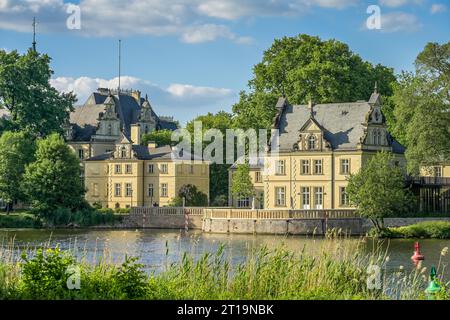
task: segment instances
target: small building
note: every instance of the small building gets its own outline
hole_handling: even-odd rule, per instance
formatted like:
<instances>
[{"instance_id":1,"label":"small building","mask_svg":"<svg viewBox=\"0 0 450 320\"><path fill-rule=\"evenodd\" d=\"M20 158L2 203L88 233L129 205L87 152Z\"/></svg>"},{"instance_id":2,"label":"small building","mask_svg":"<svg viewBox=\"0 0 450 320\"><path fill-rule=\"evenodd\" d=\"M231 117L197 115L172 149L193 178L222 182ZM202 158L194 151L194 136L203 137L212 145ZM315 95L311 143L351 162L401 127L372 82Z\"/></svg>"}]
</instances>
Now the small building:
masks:
<instances>
[{"instance_id":1,"label":"small building","mask_svg":"<svg viewBox=\"0 0 450 320\"><path fill-rule=\"evenodd\" d=\"M263 191L259 206L265 209L342 209L349 208L349 200L346 192L347 180L350 174L358 172L370 158L379 151L392 152L396 166L406 166L406 161L404 156L405 148L392 137L388 131L385 117L381 108L382 104L379 93L375 90L368 101L362 101L343 103L292 105L284 98L280 98L276 106L277 114L272 128L279 130L279 152L277 156L266 155L263 163L252 167L251 173L257 192ZM233 197L230 193L230 205L237 207L250 207L250 200ZM230 184L236 166L230 169Z\"/></svg>"},{"instance_id":2,"label":"small building","mask_svg":"<svg viewBox=\"0 0 450 320\"><path fill-rule=\"evenodd\" d=\"M168 146L157 147L153 142L146 146L140 145L141 125L133 124L130 128L131 134L129 139L124 133L119 140L115 142L113 150L89 158L84 161L85 176L86 200L91 204L98 204L105 208L122 208L160 206L166 206L176 197L181 187L188 184L195 185L199 191L205 193L209 197L209 163L205 162L200 159L180 160L172 157L172 149Z\"/></svg>"}]
</instances>

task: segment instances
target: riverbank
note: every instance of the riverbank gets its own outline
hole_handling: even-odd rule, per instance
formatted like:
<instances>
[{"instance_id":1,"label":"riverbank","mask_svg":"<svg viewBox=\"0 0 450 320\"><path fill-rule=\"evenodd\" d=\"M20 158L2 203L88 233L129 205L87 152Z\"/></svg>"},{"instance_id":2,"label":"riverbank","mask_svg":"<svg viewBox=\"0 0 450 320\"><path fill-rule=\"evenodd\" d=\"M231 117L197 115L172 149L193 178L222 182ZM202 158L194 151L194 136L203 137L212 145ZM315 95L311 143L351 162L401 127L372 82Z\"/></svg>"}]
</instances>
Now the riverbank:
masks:
<instances>
[{"instance_id":1,"label":"riverbank","mask_svg":"<svg viewBox=\"0 0 450 320\"><path fill-rule=\"evenodd\" d=\"M383 232L382 236L389 238L407 238L430 239L450 239L450 222L446 221L426 221L406 226L398 227L388 228Z\"/></svg>"},{"instance_id":2,"label":"riverbank","mask_svg":"<svg viewBox=\"0 0 450 320\"><path fill-rule=\"evenodd\" d=\"M323 241L320 251L313 255L308 247L296 251L278 244L276 248L269 249L263 246L248 252L241 263L234 263L225 246L219 244L214 253L204 253L195 257L190 251L180 256L177 262L165 262L161 271L155 273L151 270L144 271L144 265L139 263L135 258L122 258L120 262L113 263L106 248L95 264L84 253L76 259L71 250L60 251L59 249L30 252L18 258L16 250L0 251L0 299L195 299L340 299L425 299L424 290L428 283L423 269L416 269L410 272L402 268L394 272L383 272L381 280L382 286L381 290L371 290L367 285L368 275L367 270L370 265L377 265L381 270L385 270L388 263L387 253L377 246L370 254L364 251L362 242L337 238L328 238ZM68 281L76 286L78 274L80 290L69 290L66 285ZM166 247L166 260L170 255L170 248ZM65 273L69 266L75 273ZM448 298L447 294L443 294L438 298Z\"/></svg>"}]
</instances>

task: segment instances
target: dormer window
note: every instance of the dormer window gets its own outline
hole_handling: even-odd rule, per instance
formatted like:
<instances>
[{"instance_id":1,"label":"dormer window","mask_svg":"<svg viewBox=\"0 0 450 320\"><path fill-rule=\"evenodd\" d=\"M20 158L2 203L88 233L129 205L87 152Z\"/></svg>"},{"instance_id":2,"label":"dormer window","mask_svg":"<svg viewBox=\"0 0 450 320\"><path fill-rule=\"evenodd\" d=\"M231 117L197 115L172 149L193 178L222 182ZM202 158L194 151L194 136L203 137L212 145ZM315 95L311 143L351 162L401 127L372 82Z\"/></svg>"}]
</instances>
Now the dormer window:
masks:
<instances>
[{"instance_id":1,"label":"dormer window","mask_svg":"<svg viewBox=\"0 0 450 320\"><path fill-rule=\"evenodd\" d=\"M315 150L317 147L317 140L315 136L314 135L310 135L312 136L309 136L308 141L308 149L311 150Z\"/></svg>"},{"instance_id":2,"label":"dormer window","mask_svg":"<svg viewBox=\"0 0 450 320\"><path fill-rule=\"evenodd\" d=\"M121 153L121 158L126 158L127 156L127 151L125 147L123 147L122 146L121 151L120 155Z\"/></svg>"}]
</instances>

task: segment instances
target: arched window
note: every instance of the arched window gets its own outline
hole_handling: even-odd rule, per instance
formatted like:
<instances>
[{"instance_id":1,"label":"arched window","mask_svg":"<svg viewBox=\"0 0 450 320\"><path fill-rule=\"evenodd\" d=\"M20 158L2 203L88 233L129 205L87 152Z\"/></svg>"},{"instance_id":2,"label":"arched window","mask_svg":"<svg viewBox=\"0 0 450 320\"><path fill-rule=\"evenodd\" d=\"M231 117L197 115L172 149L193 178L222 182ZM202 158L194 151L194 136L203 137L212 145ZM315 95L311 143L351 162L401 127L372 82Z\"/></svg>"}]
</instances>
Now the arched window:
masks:
<instances>
[{"instance_id":1,"label":"arched window","mask_svg":"<svg viewBox=\"0 0 450 320\"><path fill-rule=\"evenodd\" d=\"M311 150L315 150L316 148L316 137L314 135L310 135L312 136L309 136L308 141L308 149Z\"/></svg>"},{"instance_id":2,"label":"arched window","mask_svg":"<svg viewBox=\"0 0 450 320\"><path fill-rule=\"evenodd\" d=\"M382 143L382 134L380 129L375 129L373 133L374 146L375 145L381 145Z\"/></svg>"}]
</instances>

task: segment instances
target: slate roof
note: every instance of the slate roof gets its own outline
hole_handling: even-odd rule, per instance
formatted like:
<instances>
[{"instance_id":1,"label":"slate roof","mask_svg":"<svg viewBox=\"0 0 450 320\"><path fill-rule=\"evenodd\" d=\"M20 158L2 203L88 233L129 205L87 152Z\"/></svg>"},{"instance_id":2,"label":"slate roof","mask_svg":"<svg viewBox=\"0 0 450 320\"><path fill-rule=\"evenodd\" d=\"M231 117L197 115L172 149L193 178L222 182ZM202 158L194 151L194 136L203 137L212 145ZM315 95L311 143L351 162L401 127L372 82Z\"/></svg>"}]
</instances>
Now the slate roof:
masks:
<instances>
[{"instance_id":1,"label":"slate roof","mask_svg":"<svg viewBox=\"0 0 450 320\"><path fill-rule=\"evenodd\" d=\"M359 142L364 133L366 118L371 109L371 104L375 102L377 98L373 95L370 100L370 103L361 101L350 103L317 104L313 106L313 117L324 131L324 138L330 142L332 149L337 150L356 150ZM280 98L277 108L281 111L275 120L275 127L279 129L280 133L279 144L280 142L280 151L292 151L294 144L298 142L301 128L311 118L311 112L308 105L291 105ZM393 139L392 140L393 151L399 153L403 153L406 149Z\"/></svg>"},{"instance_id":2,"label":"slate roof","mask_svg":"<svg viewBox=\"0 0 450 320\"><path fill-rule=\"evenodd\" d=\"M95 132L99 121L100 113L105 112L105 107L104 103L108 96L108 94L104 92L93 92L84 105L76 107L70 116L70 122L73 126L74 133L73 140L76 141L89 141L91 137ZM140 105L132 95L124 93L113 95L113 98L116 104L119 117L125 135L129 137L131 124L137 123L140 114L142 102L143 104L146 99L141 98ZM151 108L152 116L156 121L158 129L163 129L176 130L178 126L174 123L166 120L161 120Z\"/></svg>"}]
</instances>

